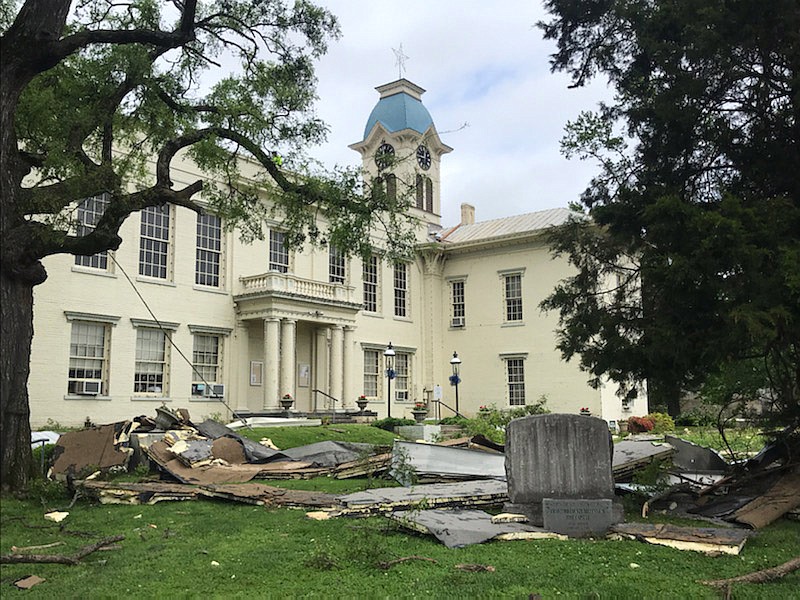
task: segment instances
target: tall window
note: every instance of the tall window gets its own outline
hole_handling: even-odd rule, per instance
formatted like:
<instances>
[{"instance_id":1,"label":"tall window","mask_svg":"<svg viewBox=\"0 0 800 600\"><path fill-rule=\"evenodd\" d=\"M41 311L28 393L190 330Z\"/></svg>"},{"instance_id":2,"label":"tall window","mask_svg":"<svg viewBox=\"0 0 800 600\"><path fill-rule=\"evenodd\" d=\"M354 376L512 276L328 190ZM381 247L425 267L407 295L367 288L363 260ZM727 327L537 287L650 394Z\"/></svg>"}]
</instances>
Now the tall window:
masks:
<instances>
[{"instance_id":1,"label":"tall window","mask_svg":"<svg viewBox=\"0 0 800 600\"><path fill-rule=\"evenodd\" d=\"M463 327L465 324L465 282L461 280L451 282L452 320L451 326L455 327Z\"/></svg>"},{"instance_id":2,"label":"tall window","mask_svg":"<svg viewBox=\"0 0 800 600\"><path fill-rule=\"evenodd\" d=\"M416 208L423 209L429 212L433 212L433 183L430 177L428 177L418 174L416 177Z\"/></svg>"},{"instance_id":3,"label":"tall window","mask_svg":"<svg viewBox=\"0 0 800 600\"><path fill-rule=\"evenodd\" d=\"M378 260L378 256L371 256L363 262L363 271L362 275L363 283L363 300L365 312L369 312L374 313L378 311L378 287L379 281Z\"/></svg>"},{"instance_id":4,"label":"tall window","mask_svg":"<svg viewBox=\"0 0 800 600\"><path fill-rule=\"evenodd\" d=\"M397 262L394 267L394 315L398 317L407 317L408 286L408 271L407 264Z\"/></svg>"},{"instance_id":5,"label":"tall window","mask_svg":"<svg viewBox=\"0 0 800 600\"><path fill-rule=\"evenodd\" d=\"M378 384L380 371L379 366L379 352L376 350L364 350L364 374L363 393L368 398L378 398Z\"/></svg>"},{"instance_id":6,"label":"tall window","mask_svg":"<svg viewBox=\"0 0 800 600\"><path fill-rule=\"evenodd\" d=\"M76 235L80 237L87 235L93 231L104 213L109 202L110 196L107 192L84 200L77 206L77 226ZM107 269L108 256L106 250L93 255L75 255L75 265L103 270Z\"/></svg>"},{"instance_id":7,"label":"tall window","mask_svg":"<svg viewBox=\"0 0 800 600\"><path fill-rule=\"evenodd\" d=\"M505 317L507 322L522 321L523 317L522 292L521 282L522 278L521 274L517 273L515 274L509 274L504 276Z\"/></svg>"},{"instance_id":8,"label":"tall window","mask_svg":"<svg viewBox=\"0 0 800 600\"><path fill-rule=\"evenodd\" d=\"M140 249L139 258L139 275L163 279L168 279L170 223L170 208L168 204L148 207L141 211Z\"/></svg>"},{"instance_id":9,"label":"tall window","mask_svg":"<svg viewBox=\"0 0 800 600\"><path fill-rule=\"evenodd\" d=\"M386 194L388 199L393 201L397 199L397 180L396 175L389 173L384 176L386 187Z\"/></svg>"},{"instance_id":10,"label":"tall window","mask_svg":"<svg viewBox=\"0 0 800 600\"><path fill-rule=\"evenodd\" d=\"M395 401L400 402L405 402L409 401L409 390L411 378L411 355L406 353L396 352L395 365L396 376L394 380Z\"/></svg>"},{"instance_id":11,"label":"tall window","mask_svg":"<svg viewBox=\"0 0 800 600\"><path fill-rule=\"evenodd\" d=\"M202 334L194 334L193 354L192 367L192 396L203 396L207 384L219 383L220 367L220 337L216 335Z\"/></svg>"},{"instance_id":12,"label":"tall window","mask_svg":"<svg viewBox=\"0 0 800 600\"><path fill-rule=\"evenodd\" d=\"M329 281L332 283L344 283L346 274L345 265L345 258L341 251L333 245L329 245Z\"/></svg>"},{"instance_id":13,"label":"tall window","mask_svg":"<svg viewBox=\"0 0 800 600\"><path fill-rule=\"evenodd\" d=\"M136 357L134 379L134 392L137 393L164 396L168 395L168 365L167 340L165 332L159 329L151 328L137 328Z\"/></svg>"},{"instance_id":14,"label":"tall window","mask_svg":"<svg viewBox=\"0 0 800 600\"><path fill-rule=\"evenodd\" d=\"M197 215L196 252L196 269L195 284L213 287L220 287L220 271L222 244L222 237L221 220L217 215Z\"/></svg>"},{"instance_id":15,"label":"tall window","mask_svg":"<svg viewBox=\"0 0 800 600\"><path fill-rule=\"evenodd\" d=\"M433 200L433 184L431 178L425 178L425 192L426 210L431 213L434 211Z\"/></svg>"},{"instance_id":16,"label":"tall window","mask_svg":"<svg viewBox=\"0 0 800 600\"><path fill-rule=\"evenodd\" d=\"M91 395L107 394L107 356L108 328L107 324L78 321L72 321L68 382L68 394Z\"/></svg>"},{"instance_id":17,"label":"tall window","mask_svg":"<svg viewBox=\"0 0 800 600\"><path fill-rule=\"evenodd\" d=\"M269 239L269 270L284 273L289 272L289 253L286 244L286 237L284 232L271 229Z\"/></svg>"},{"instance_id":18,"label":"tall window","mask_svg":"<svg viewBox=\"0 0 800 600\"><path fill-rule=\"evenodd\" d=\"M520 358L510 358L506 360L507 380L509 404L513 406L520 405L525 405L524 359Z\"/></svg>"}]
</instances>

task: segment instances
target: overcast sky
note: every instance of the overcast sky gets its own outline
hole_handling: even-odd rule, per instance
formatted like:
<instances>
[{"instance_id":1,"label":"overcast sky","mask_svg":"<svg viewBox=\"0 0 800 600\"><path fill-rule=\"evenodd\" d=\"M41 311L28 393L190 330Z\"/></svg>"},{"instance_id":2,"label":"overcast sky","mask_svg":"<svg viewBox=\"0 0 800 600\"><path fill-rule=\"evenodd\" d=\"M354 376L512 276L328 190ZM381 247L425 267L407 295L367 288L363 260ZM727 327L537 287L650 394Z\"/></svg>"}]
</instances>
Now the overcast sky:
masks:
<instances>
[{"instance_id":1,"label":"overcast sky","mask_svg":"<svg viewBox=\"0 0 800 600\"><path fill-rule=\"evenodd\" d=\"M548 17L537 0L316 0L339 17L343 37L330 45L329 53L318 63L319 93L318 113L330 126L329 142L311 153L327 165L360 165L360 155L346 147L362 139L366 120L379 98L374 88L399 78L394 51L401 45L406 58L403 76L427 90L422 99L441 137L454 151L442 159L442 223L446 226L458 223L462 201L475 205L477 221L481 221L566 205L577 199L598 167L575 159L568 161L558 151L565 123L611 95L602 82L585 89L569 89L566 76L550 73L548 57L554 50L553 42L545 42L535 23Z\"/></svg>"}]
</instances>

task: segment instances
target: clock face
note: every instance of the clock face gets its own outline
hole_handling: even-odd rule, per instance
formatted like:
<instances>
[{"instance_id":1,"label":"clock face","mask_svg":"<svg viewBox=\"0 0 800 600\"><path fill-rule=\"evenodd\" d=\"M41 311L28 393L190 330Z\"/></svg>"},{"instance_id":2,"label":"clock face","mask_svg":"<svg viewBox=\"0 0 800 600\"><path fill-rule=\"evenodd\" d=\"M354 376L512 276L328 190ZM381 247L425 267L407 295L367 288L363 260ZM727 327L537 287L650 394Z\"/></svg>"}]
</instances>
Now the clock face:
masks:
<instances>
[{"instance_id":1,"label":"clock face","mask_svg":"<svg viewBox=\"0 0 800 600\"><path fill-rule=\"evenodd\" d=\"M385 142L378 147L374 157L375 162L379 169L385 169L393 163L395 155L395 150L392 145Z\"/></svg>"},{"instance_id":2,"label":"clock face","mask_svg":"<svg viewBox=\"0 0 800 600\"><path fill-rule=\"evenodd\" d=\"M424 170L428 170L431 165L431 156L429 151L426 146L420 145L417 149L416 155L417 161L420 167Z\"/></svg>"}]
</instances>

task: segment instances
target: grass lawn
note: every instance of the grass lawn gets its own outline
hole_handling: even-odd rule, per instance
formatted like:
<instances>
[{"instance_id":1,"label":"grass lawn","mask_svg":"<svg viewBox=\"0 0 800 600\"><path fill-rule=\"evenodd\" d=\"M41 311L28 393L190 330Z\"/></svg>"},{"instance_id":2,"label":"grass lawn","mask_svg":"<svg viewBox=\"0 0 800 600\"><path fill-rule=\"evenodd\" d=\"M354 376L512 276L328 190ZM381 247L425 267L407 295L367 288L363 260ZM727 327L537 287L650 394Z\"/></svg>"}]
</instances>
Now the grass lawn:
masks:
<instances>
[{"instance_id":1,"label":"grass lawn","mask_svg":"<svg viewBox=\"0 0 800 600\"><path fill-rule=\"evenodd\" d=\"M577 598L715 598L719 595L696 581L738 575L783 563L797 554L800 523L781 521L764 529L746 544L741 557L712 557L629 541L595 541L587 540L494 542L451 551L430 538L408 533L379 517L318 522L307 519L301 510L275 509L209 501L161 503L155 506L110 506L80 502L71 508L63 530L43 519L44 510L38 499L25 501L5 497L1 504L2 552L9 552L11 546L29 546L62 541L65 545L40 552L69 554L101 537L119 534L127 536L117 550L94 552L78 566L21 564L0 566L0 597L22 594L11 587L14 580L33 573L48 580L24 593L30 598L117 598L130 594L143 598L243 597L398 598L527 598L530 593ZM735 586L735 598L792 598L800 587L799 572L769 584ZM455 568L464 562L495 566L496 572L463 573ZM407 556L434 558L437 563L413 560L383 570L380 563ZM47 502L48 506L65 506L65 500ZM92 538L76 536L76 532L92 533Z\"/></svg>"},{"instance_id":2,"label":"grass lawn","mask_svg":"<svg viewBox=\"0 0 800 600\"><path fill-rule=\"evenodd\" d=\"M244 428L237 430L240 435L256 441L266 437L270 439L278 448L285 449L327 440L368 443L376 445L391 446L396 436L390 432L375 427L358 424L333 424L316 427L302 426L267 427L250 429Z\"/></svg>"}]
</instances>

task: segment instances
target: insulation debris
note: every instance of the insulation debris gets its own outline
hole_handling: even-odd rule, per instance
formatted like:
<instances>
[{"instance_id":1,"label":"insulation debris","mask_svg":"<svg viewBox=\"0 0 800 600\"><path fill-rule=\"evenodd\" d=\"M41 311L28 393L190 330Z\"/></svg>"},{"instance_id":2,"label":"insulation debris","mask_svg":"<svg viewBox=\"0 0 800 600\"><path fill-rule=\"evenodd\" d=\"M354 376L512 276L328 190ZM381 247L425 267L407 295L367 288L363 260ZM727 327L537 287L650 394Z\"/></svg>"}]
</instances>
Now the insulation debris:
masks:
<instances>
[{"instance_id":1,"label":"insulation debris","mask_svg":"<svg viewBox=\"0 0 800 600\"><path fill-rule=\"evenodd\" d=\"M682 550L691 550L713 555L738 555L751 532L740 529L736 529L685 527L663 524L631 523L622 523L611 526L609 537L619 539L636 539L653 544L666 546Z\"/></svg>"}]
</instances>

